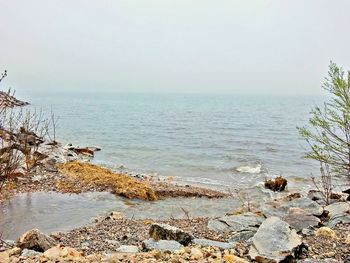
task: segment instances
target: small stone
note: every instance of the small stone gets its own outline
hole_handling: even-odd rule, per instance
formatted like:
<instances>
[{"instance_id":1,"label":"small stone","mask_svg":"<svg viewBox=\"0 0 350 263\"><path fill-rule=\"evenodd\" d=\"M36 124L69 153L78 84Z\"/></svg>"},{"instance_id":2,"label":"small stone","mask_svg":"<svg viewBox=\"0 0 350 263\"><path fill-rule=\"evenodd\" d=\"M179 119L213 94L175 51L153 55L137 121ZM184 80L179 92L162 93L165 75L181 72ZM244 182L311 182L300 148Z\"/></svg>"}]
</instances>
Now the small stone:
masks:
<instances>
[{"instance_id":1,"label":"small stone","mask_svg":"<svg viewBox=\"0 0 350 263\"><path fill-rule=\"evenodd\" d=\"M348 234L346 240L345 238L345 243L349 245L350 245L350 234Z\"/></svg>"},{"instance_id":2,"label":"small stone","mask_svg":"<svg viewBox=\"0 0 350 263\"><path fill-rule=\"evenodd\" d=\"M61 250L59 246L54 246L56 247L53 247L45 251L44 254L45 257L52 260L55 259L59 258L61 253Z\"/></svg>"},{"instance_id":3,"label":"small stone","mask_svg":"<svg viewBox=\"0 0 350 263\"><path fill-rule=\"evenodd\" d=\"M23 249L21 255L23 257L28 258L26 257L31 257L43 254L40 252L38 252L34 250L27 249Z\"/></svg>"},{"instance_id":4,"label":"small stone","mask_svg":"<svg viewBox=\"0 0 350 263\"><path fill-rule=\"evenodd\" d=\"M230 255L225 255L224 258L225 262L230 263L247 263L249 262L241 258L234 255L228 254Z\"/></svg>"},{"instance_id":5,"label":"small stone","mask_svg":"<svg viewBox=\"0 0 350 263\"><path fill-rule=\"evenodd\" d=\"M155 223L157 224L152 224L149 233L151 238L155 240L174 240L185 246L189 244L194 238L191 234L180 229L166 224L159 224Z\"/></svg>"},{"instance_id":6,"label":"small stone","mask_svg":"<svg viewBox=\"0 0 350 263\"><path fill-rule=\"evenodd\" d=\"M198 248L194 248L196 247L192 248L191 249L191 259L196 260L198 260L203 259L203 255L202 251Z\"/></svg>"},{"instance_id":7,"label":"small stone","mask_svg":"<svg viewBox=\"0 0 350 263\"><path fill-rule=\"evenodd\" d=\"M331 238L336 239L337 237L336 233L331 229L327 227L322 227L318 229L315 233L316 236L328 237Z\"/></svg>"},{"instance_id":8,"label":"small stone","mask_svg":"<svg viewBox=\"0 0 350 263\"><path fill-rule=\"evenodd\" d=\"M0 262L7 263L11 262L10 261L10 257L9 255L6 251L4 252L0 252Z\"/></svg>"},{"instance_id":9,"label":"small stone","mask_svg":"<svg viewBox=\"0 0 350 263\"><path fill-rule=\"evenodd\" d=\"M124 218L124 217L123 213L115 211L113 211L112 213L111 211L110 217L115 220L119 220Z\"/></svg>"},{"instance_id":10,"label":"small stone","mask_svg":"<svg viewBox=\"0 0 350 263\"><path fill-rule=\"evenodd\" d=\"M123 253L137 253L139 252L139 248L137 246L129 245L123 245L116 249L116 252Z\"/></svg>"},{"instance_id":11,"label":"small stone","mask_svg":"<svg viewBox=\"0 0 350 263\"><path fill-rule=\"evenodd\" d=\"M55 240L52 238L42 233L37 229L33 229L25 233L19 238L17 242L17 246L22 249L32 249L39 252L43 252L55 245Z\"/></svg>"}]
</instances>

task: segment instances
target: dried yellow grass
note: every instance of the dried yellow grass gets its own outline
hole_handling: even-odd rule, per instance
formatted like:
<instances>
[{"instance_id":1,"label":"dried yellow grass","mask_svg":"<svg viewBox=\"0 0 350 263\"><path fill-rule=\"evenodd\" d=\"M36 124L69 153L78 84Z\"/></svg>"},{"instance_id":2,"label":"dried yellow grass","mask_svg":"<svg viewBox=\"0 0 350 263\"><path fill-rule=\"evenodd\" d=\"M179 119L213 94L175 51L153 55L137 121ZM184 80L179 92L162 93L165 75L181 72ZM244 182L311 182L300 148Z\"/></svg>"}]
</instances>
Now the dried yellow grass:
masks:
<instances>
[{"instance_id":1,"label":"dried yellow grass","mask_svg":"<svg viewBox=\"0 0 350 263\"><path fill-rule=\"evenodd\" d=\"M99 189L110 190L112 193L129 198L135 198L147 200L158 200L157 195L147 182L143 182L124 174L116 173L110 170L93 164L76 161L72 162L68 162L59 166L59 171L64 174L68 175L68 178L59 182L58 187L67 192L80 192L82 187L91 189L95 187Z\"/></svg>"}]
</instances>

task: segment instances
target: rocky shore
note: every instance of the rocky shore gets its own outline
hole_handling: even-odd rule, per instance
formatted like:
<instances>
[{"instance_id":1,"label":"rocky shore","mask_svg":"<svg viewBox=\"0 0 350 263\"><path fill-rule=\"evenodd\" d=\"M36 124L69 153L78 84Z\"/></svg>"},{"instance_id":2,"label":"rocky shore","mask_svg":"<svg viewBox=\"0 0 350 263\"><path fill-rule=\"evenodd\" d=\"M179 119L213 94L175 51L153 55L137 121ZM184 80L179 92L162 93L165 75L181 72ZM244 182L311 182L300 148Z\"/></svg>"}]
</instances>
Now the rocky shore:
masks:
<instances>
[{"instance_id":1,"label":"rocky shore","mask_svg":"<svg viewBox=\"0 0 350 263\"><path fill-rule=\"evenodd\" d=\"M24 174L20 173L7 179L0 193L0 203L19 193L42 191L52 191L64 193L74 193L106 191L128 199L142 199L148 202L161 199L174 198L210 198L215 200L228 197L241 200L241 206L225 214L219 214L214 217L191 217L191 211L185 211L183 220L171 218L164 220L136 220L125 215L119 210L96 219L90 224L65 232L55 232L47 235L35 229L28 231L16 240L2 240L0 244L0 262L240 262L350 262L350 206L347 193L334 194L330 206L324 203L320 192L312 190L308 193L288 192L286 188L287 182L282 180L282 187L273 185L274 181L269 182L274 190L283 191L276 194L273 190L257 188L246 192L231 194L193 186L176 184L169 180L162 180L152 177L136 177L120 173L89 163L90 159L98 148L92 147L81 148L70 145L65 146L55 143L42 142L38 150L43 157L39 164L29 173Z\"/></svg>"},{"instance_id":2,"label":"rocky shore","mask_svg":"<svg viewBox=\"0 0 350 263\"><path fill-rule=\"evenodd\" d=\"M320 193L316 191L311 191L307 194L297 193L285 193L274 197L244 202L241 207L225 215L219 215L214 218L192 218L160 220L135 220L127 217L119 210L94 220L91 224L66 232L56 232L46 235L37 230L32 230L24 234L16 241L7 240L3 242L0 251L0 262L350 262L350 205L346 200L348 195L342 194L335 195L331 205L323 205Z\"/></svg>"}]
</instances>

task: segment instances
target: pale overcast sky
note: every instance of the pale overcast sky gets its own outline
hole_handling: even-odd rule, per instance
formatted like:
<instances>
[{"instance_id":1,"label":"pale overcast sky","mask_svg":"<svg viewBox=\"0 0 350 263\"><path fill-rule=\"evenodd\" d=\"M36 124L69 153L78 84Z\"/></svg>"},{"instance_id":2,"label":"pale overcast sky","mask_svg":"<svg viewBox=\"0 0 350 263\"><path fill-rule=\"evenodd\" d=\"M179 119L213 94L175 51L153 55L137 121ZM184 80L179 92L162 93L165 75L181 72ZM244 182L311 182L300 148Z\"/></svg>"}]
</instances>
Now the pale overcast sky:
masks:
<instances>
[{"instance_id":1,"label":"pale overcast sky","mask_svg":"<svg viewBox=\"0 0 350 263\"><path fill-rule=\"evenodd\" d=\"M330 60L350 70L350 0L150 0L30 0L0 0L0 69L7 69L10 75L4 84L20 90L71 90L131 92L198 92L287 94L292 93L321 93L321 84Z\"/></svg>"}]
</instances>

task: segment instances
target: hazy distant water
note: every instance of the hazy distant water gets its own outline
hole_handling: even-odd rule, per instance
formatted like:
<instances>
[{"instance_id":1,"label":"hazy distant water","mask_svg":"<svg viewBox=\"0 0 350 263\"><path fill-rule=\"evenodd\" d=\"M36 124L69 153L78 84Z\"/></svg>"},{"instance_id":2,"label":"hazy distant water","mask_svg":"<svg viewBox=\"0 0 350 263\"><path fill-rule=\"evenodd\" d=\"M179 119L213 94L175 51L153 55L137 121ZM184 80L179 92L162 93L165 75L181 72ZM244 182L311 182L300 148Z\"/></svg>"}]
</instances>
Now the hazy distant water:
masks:
<instances>
[{"instance_id":1,"label":"hazy distant water","mask_svg":"<svg viewBox=\"0 0 350 263\"><path fill-rule=\"evenodd\" d=\"M324 98L315 96L265 96L227 95L119 94L104 93L94 94L43 94L27 97L35 107L48 109L52 106L56 115L60 117L58 131L60 141L86 146L99 146L103 149L95 158L96 162L103 163L115 168L125 166L127 170L142 173L155 173L159 175L179 177L188 182L198 182L224 185L247 186L263 180L266 175L282 175L291 178L298 177L307 178L311 173L318 174L317 164L302 158L306 145L299 137L296 127L307 122L310 110L313 106L321 104Z\"/></svg>"}]
</instances>

